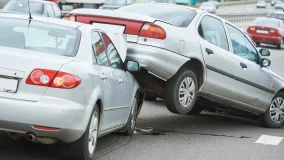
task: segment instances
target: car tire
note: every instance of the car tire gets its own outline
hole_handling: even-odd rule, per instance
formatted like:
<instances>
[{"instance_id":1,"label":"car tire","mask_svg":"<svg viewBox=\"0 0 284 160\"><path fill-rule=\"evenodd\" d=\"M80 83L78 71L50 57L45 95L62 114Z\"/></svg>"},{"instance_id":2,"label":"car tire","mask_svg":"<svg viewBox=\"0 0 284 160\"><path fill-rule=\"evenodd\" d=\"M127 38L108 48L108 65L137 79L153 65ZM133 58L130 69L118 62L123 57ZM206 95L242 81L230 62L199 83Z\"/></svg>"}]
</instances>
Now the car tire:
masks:
<instances>
[{"instance_id":1,"label":"car tire","mask_svg":"<svg viewBox=\"0 0 284 160\"><path fill-rule=\"evenodd\" d=\"M277 49L282 50L283 46L283 38L280 43L280 44L277 45Z\"/></svg>"},{"instance_id":2,"label":"car tire","mask_svg":"<svg viewBox=\"0 0 284 160\"><path fill-rule=\"evenodd\" d=\"M168 109L170 111L173 113L180 114L187 114L193 107L195 103L197 98L198 83L195 73L190 70L183 68L182 68L167 82L165 90L165 102Z\"/></svg>"},{"instance_id":3,"label":"car tire","mask_svg":"<svg viewBox=\"0 0 284 160\"><path fill-rule=\"evenodd\" d=\"M128 120L125 126L122 130L121 134L123 135L130 136L134 134L136 126L137 117L138 117L137 113L138 107L138 103L137 96L136 96L133 101L131 108L131 112L130 112Z\"/></svg>"},{"instance_id":4,"label":"car tire","mask_svg":"<svg viewBox=\"0 0 284 160\"><path fill-rule=\"evenodd\" d=\"M148 101L156 101L157 100L157 96L149 94L146 94L145 96L145 100Z\"/></svg>"},{"instance_id":5,"label":"car tire","mask_svg":"<svg viewBox=\"0 0 284 160\"><path fill-rule=\"evenodd\" d=\"M191 110L186 114L190 115L199 115L203 110L203 106L198 103L195 103L195 104Z\"/></svg>"},{"instance_id":6,"label":"car tire","mask_svg":"<svg viewBox=\"0 0 284 160\"><path fill-rule=\"evenodd\" d=\"M280 92L274 96L274 97L271 103L266 111L266 112L261 115L260 116L260 123L264 126L270 128L282 128L284 124L284 107L281 107L281 105L284 105L284 93ZM280 99L280 103L279 105L279 101ZM278 100L278 105L277 103Z\"/></svg>"},{"instance_id":7,"label":"car tire","mask_svg":"<svg viewBox=\"0 0 284 160\"><path fill-rule=\"evenodd\" d=\"M69 155L71 159L78 160L90 160L92 159L95 152L97 140L98 139L99 121L99 110L97 105L96 104L91 115L88 126L85 132L81 138L75 142L70 144L69 145ZM89 134L93 133L92 134L92 135Z\"/></svg>"}]
</instances>

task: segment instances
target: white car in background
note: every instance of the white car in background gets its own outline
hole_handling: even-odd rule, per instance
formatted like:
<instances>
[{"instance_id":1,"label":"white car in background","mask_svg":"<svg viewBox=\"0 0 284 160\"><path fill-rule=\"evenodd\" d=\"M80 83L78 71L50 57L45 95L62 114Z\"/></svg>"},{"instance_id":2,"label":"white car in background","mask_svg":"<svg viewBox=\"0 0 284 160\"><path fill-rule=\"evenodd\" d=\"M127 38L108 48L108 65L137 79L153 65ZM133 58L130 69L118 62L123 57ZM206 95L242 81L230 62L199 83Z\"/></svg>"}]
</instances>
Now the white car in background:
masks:
<instances>
[{"instance_id":1,"label":"white car in background","mask_svg":"<svg viewBox=\"0 0 284 160\"><path fill-rule=\"evenodd\" d=\"M206 11L213 14L216 14L217 9L216 8L215 4L212 2L204 2L200 5L199 9Z\"/></svg>"},{"instance_id":2,"label":"white car in background","mask_svg":"<svg viewBox=\"0 0 284 160\"><path fill-rule=\"evenodd\" d=\"M266 8L266 2L263 0L261 0L256 3L256 8Z\"/></svg>"},{"instance_id":3,"label":"white car in background","mask_svg":"<svg viewBox=\"0 0 284 160\"><path fill-rule=\"evenodd\" d=\"M283 11L284 7L284 2L280 1L278 1L274 6L275 9L282 9Z\"/></svg>"}]
</instances>

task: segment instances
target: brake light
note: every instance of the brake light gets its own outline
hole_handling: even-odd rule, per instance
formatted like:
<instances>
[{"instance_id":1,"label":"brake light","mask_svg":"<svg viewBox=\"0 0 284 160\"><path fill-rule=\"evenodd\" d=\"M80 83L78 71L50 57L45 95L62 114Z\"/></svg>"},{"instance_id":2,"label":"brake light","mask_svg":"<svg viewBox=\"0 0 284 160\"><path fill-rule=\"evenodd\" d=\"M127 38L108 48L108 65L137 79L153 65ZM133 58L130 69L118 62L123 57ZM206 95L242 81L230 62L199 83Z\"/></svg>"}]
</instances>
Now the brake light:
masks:
<instances>
[{"instance_id":1,"label":"brake light","mask_svg":"<svg viewBox=\"0 0 284 160\"><path fill-rule=\"evenodd\" d=\"M164 29L157 25L149 23L145 23L141 29L139 35L139 36L144 37L158 39L165 39L166 37L166 31L165 33Z\"/></svg>"},{"instance_id":2,"label":"brake light","mask_svg":"<svg viewBox=\"0 0 284 160\"><path fill-rule=\"evenodd\" d=\"M66 20L75 21L77 20L76 16L72 15L67 15L65 18Z\"/></svg>"},{"instance_id":3,"label":"brake light","mask_svg":"<svg viewBox=\"0 0 284 160\"><path fill-rule=\"evenodd\" d=\"M52 70L38 69L34 69L29 76L26 81L26 83L32 85L47 86L55 88L63 88L68 89L78 87L76 86L80 85L81 81L79 78L71 74L63 72L59 72Z\"/></svg>"}]
</instances>

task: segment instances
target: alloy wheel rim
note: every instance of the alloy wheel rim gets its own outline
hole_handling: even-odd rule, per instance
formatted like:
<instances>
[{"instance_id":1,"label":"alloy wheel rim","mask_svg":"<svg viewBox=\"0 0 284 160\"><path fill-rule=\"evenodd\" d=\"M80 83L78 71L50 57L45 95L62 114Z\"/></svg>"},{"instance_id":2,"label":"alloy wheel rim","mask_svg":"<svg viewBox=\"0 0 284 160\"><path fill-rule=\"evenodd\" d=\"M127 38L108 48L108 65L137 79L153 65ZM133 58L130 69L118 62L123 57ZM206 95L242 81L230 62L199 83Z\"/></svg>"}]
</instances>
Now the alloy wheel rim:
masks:
<instances>
[{"instance_id":1,"label":"alloy wheel rim","mask_svg":"<svg viewBox=\"0 0 284 160\"><path fill-rule=\"evenodd\" d=\"M270 117L273 122L277 124L282 123L284 120L284 99L280 97L279 97L275 99L274 99L271 104L270 107Z\"/></svg>"},{"instance_id":2,"label":"alloy wheel rim","mask_svg":"<svg viewBox=\"0 0 284 160\"><path fill-rule=\"evenodd\" d=\"M188 77L186 77L182 82L179 89L179 101L182 107L187 108L188 108L194 99L195 93L195 84L192 78Z\"/></svg>"},{"instance_id":3,"label":"alloy wheel rim","mask_svg":"<svg viewBox=\"0 0 284 160\"><path fill-rule=\"evenodd\" d=\"M92 118L90 124L91 122L89 129L89 137L88 146L89 154L92 155L94 153L96 145L97 138L98 124L98 115L96 111L95 111L92 116Z\"/></svg>"},{"instance_id":4,"label":"alloy wheel rim","mask_svg":"<svg viewBox=\"0 0 284 160\"><path fill-rule=\"evenodd\" d=\"M134 128L135 126L136 121L135 120L135 115L136 117L135 113L135 109L137 104L136 103L136 97L134 100L134 103L131 110L132 119L131 120L131 128Z\"/></svg>"}]
</instances>

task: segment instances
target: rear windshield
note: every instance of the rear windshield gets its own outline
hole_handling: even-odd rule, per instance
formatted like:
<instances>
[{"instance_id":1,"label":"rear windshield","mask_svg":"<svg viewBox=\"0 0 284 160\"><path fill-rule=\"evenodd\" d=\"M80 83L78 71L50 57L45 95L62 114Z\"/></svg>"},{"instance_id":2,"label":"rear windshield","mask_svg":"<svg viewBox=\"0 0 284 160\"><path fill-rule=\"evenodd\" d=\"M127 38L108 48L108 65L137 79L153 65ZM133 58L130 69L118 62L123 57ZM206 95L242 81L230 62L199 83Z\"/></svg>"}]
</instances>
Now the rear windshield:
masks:
<instances>
[{"instance_id":1,"label":"rear windshield","mask_svg":"<svg viewBox=\"0 0 284 160\"><path fill-rule=\"evenodd\" d=\"M8 12L16 12L29 13L28 2L26 1L19 1L11 0L3 9L3 11ZM35 14L42 15L44 11L44 7L43 3L36 2L30 1L29 4L30 2L29 6L30 4L30 10L32 14Z\"/></svg>"},{"instance_id":2,"label":"rear windshield","mask_svg":"<svg viewBox=\"0 0 284 160\"><path fill-rule=\"evenodd\" d=\"M274 14L274 13L270 15L271 18L280 19L278 20L283 20L284 22L284 14Z\"/></svg>"},{"instance_id":3,"label":"rear windshield","mask_svg":"<svg viewBox=\"0 0 284 160\"><path fill-rule=\"evenodd\" d=\"M0 18L0 46L15 48L36 51L65 56L72 57L76 55L78 49L80 38L80 30L76 29L54 24L46 23L35 21L31 21L30 25L28 20L5 18Z\"/></svg>"},{"instance_id":4,"label":"rear windshield","mask_svg":"<svg viewBox=\"0 0 284 160\"><path fill-rule=\"evenodd\" d=\"M270 19L257 19L253 21L254 26L255 25L262 26L272 27L275 28L279 28L280 26L280 22L276 20Z\"/></svg>"},{"instance_id":5,"label":"rear windshield","mask_svg":"<svg viewBox=\"0 0 284 160\"><path fill-rule=\"evenodd\" d=\"M139 14L152 17L180 27L187 27L193 19L195 17L196 13L195 11L188 8L167 5L149 4L133 4L135 5L131 5L118 9L118 11L122 11L127 12Z\"/></svg>"}]
</instances>

